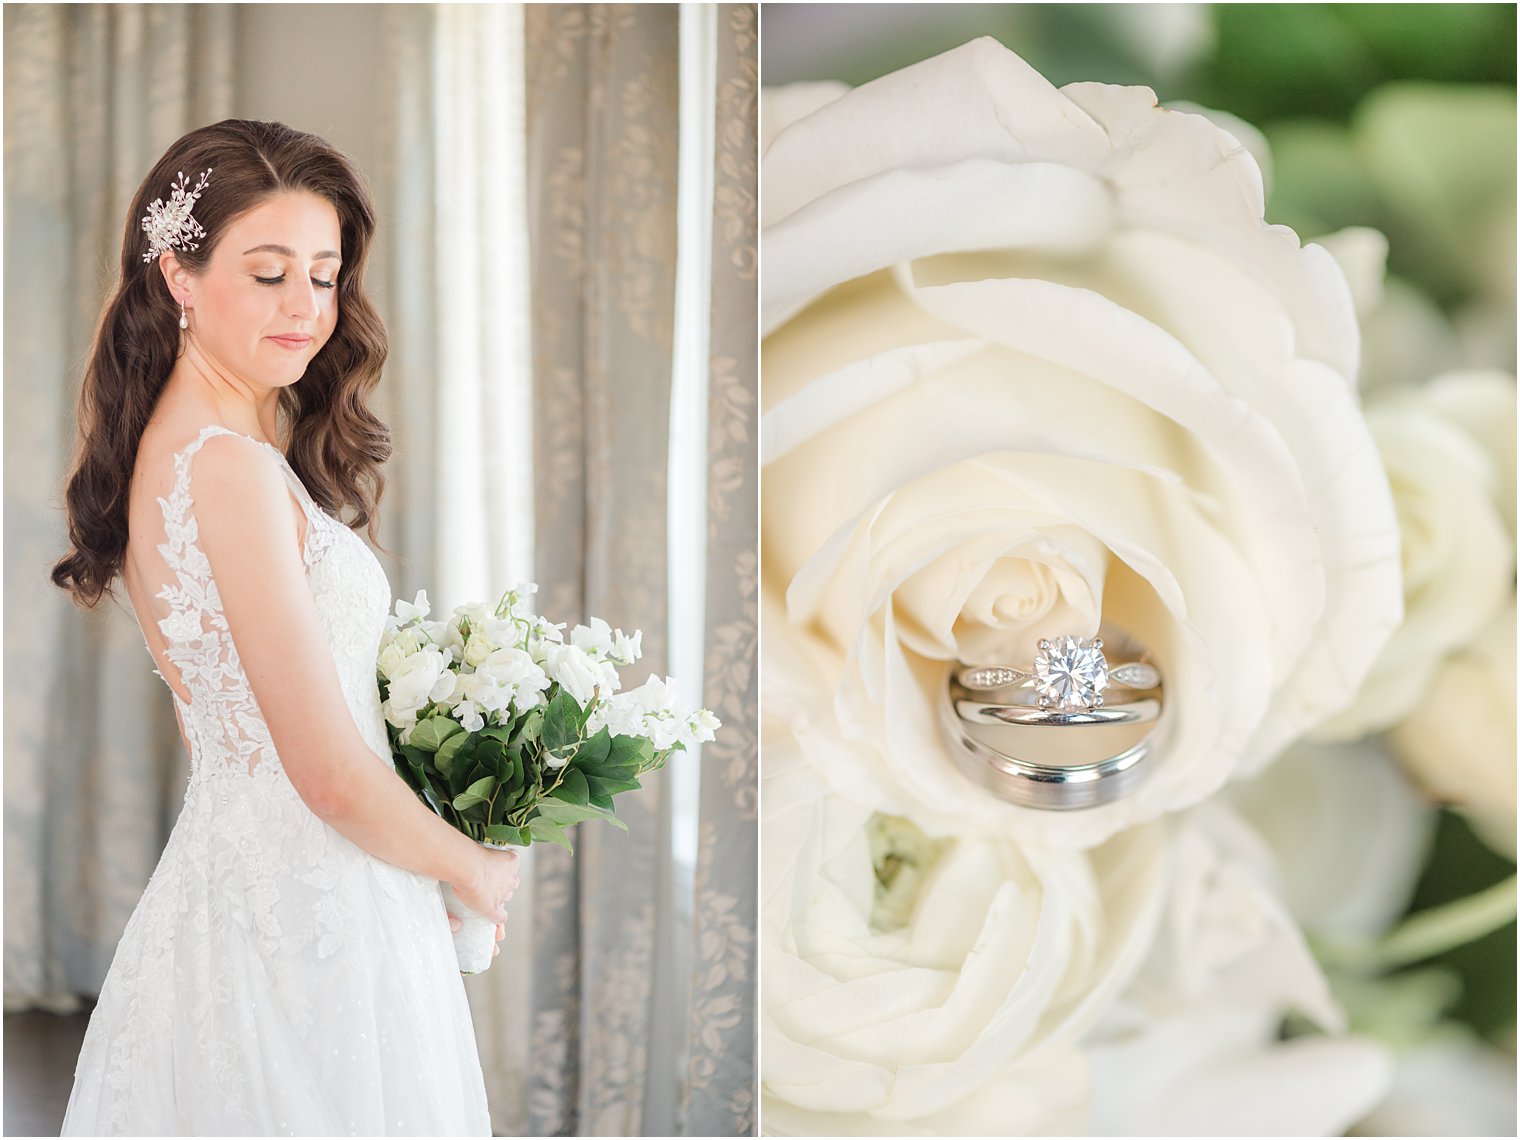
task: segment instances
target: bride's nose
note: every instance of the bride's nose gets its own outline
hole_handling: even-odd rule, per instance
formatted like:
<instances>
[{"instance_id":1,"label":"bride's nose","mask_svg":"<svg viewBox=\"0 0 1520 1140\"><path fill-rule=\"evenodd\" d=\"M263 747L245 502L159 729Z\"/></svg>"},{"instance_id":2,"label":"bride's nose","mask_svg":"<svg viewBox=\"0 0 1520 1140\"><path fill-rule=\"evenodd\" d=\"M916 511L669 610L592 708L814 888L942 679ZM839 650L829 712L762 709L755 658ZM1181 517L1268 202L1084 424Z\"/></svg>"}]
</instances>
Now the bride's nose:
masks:
<instances>
[{"instance_id":1,"label":"bride's nose","mask_svg":"<svg viewBox=\"0 0 1520 1140\"><path fill-rule=\"evenodd\" d=\"M315 318L318 312L317 286L307 278L303 277L293 283L285 292L285 306L286 314L293 319L310 320Z\"/></svg>"}]
</instances>

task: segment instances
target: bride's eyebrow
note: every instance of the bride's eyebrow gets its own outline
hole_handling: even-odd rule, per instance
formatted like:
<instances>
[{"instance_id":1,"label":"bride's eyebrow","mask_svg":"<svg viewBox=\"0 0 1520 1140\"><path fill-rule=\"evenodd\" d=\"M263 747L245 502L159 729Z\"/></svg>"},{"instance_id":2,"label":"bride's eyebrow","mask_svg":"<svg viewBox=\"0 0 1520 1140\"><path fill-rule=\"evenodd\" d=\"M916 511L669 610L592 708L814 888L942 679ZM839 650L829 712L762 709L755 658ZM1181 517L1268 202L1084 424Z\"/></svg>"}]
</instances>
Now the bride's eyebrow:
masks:
<instances>
[{"instance_id":1,"label":"bride's eyebrow","mask_svg":"<svg viewBox=\"0 0 1520 1140\"><path fill-rule=\"evenodd\" d=\"M244 256L257 252L271 252L291 258L298 256L295 251L289 247L270 243L266 243L249 249L244 252ZM318 252L312 260L340 259L339 251L329 250Z\"/></svg>"}]
</instances>

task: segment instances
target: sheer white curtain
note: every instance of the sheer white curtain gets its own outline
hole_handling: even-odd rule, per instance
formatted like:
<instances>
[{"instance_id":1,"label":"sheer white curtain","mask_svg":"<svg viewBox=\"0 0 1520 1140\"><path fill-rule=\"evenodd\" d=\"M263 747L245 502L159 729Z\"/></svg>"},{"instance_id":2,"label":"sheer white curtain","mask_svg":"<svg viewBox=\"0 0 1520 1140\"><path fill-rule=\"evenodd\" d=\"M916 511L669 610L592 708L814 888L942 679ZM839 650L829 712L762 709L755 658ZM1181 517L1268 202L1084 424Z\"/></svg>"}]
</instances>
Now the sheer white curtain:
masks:
<instances>
[{"instance_id":1,"label":"sheer white curtain","mask_svg":"<svg viewBox=\"0 0 1520 1140\"><path fill-rule=\"evenodd\" d=\"M753 966L754 807L753 585L755 565L752 456L754 268L754 146L754 6L482 5L387 10L387 40L399 64L387 103L393 145L384 175L395 218L387 317L392 336L397 452L387 534L404 536L398 593L426 586L436 609L492 593L514 578L537 577L544 610L572 623L593 613L646 631L644 668L676 674L688 696L717 708L727 723L711 780L686 756L619 803L631 834L584 828L573 861L556 850L530 851L501 957L485 976L468 981L498 1131L513 1134L740 1134L753 1131ZM722 487L707 486L714 462L725 465ZM727 146L718 146L720 105L726 111ZM715 215L726 237L715 249Z\"/></svg>"}]
</instances>

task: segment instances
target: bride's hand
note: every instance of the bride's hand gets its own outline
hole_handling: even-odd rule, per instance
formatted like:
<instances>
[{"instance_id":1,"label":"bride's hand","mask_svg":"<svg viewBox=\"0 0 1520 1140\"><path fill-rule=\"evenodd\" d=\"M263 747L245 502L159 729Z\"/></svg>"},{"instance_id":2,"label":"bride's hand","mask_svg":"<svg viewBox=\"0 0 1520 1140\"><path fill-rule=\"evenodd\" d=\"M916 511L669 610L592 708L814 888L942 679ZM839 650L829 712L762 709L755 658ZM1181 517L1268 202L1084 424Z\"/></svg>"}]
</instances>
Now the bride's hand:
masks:
<instances>
[{"instance_id":1,"label":"bride's hand","mask_svg":"<svg viewBox=\"0 0 1520 1140\"><path fill-rule=\"evenodd\" d=\"M519 854L514 848L504 850L480 847L476 849L478 858L473 872L466 881L453 883L455 894L464 905L501 925L507 918L505 906L519 884L518 870Z\"/></svg>"}]
</instances>

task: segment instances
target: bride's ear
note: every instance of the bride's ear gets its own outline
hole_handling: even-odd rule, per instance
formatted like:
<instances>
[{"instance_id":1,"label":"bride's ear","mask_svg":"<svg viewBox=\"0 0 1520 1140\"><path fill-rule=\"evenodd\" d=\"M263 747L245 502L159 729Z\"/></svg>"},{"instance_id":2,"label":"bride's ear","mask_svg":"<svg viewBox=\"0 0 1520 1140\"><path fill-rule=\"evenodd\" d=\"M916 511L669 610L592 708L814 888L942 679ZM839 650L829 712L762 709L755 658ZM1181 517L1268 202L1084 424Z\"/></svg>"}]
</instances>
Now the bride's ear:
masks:
<instances>
[{"instance_id":1,"label":"bride's ear","mask_svg":"<svg viewBox=\"0 0 1520 1140\"><path fill-rule=\"evenodd\" d=\"M181 264L174 252L165 250L160 256L158 266L167 284L172 298L177 302L191 300L193 275L189 269Z\"/></svg>"}]
</instances>

